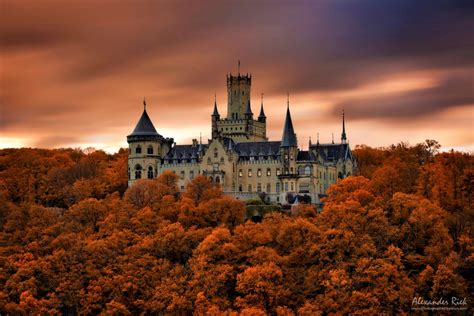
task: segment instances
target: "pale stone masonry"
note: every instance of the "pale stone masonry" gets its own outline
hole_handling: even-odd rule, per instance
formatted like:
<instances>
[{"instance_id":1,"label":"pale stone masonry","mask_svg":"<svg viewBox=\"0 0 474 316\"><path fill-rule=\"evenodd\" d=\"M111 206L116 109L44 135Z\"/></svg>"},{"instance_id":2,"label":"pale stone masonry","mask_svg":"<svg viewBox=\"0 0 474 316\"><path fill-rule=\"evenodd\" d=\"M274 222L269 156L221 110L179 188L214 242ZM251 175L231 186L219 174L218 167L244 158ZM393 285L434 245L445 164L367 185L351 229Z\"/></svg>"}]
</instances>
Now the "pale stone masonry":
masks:
<instances>
[{"instance_id":1,"label":"pale stone masonry","mask_svg":"<svg viewBox=\"0 0 474 316\"><path fill-rule=\"evenodd\" d=\"M241 199L247 199L262 196L268 201L282 204L293 203L296 197L308 200L317 205L329 187L339 179L352 175L357 166L346 137L344 116L340 143L320 144L319 141L314 145L310 143L307 151L299 150L290 112L289 101L281 141L269 141L266 134L266 118L262 101L258 118L254 121L250 98L251 76L239 74L237 76L227 75L228 102L226 118L221 119L216 102L211 117L212 137L205 145L195 139L188 145L175 145L173 138L166 138L158 134L146 110L146 104L142 115L134 130L127 138L129 145L128 170L129 187L136 179L154 179L166 170L174 172L179 176L179 188L184 191L187 183L198 175L203 175L220 184L225 193Z\"/></svg>"}]
</instances>

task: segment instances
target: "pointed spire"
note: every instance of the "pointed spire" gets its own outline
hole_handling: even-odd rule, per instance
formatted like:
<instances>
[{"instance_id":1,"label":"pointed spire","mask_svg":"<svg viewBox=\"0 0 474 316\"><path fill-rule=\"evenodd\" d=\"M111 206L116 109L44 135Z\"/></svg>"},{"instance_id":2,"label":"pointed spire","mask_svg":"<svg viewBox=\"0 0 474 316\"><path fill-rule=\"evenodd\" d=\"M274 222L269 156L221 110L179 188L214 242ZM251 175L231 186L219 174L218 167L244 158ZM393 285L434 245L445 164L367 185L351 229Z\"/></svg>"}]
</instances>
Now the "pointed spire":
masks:
<instances>
[{"instance_id":1,"label":"pointed spire","mask_svg":"<svg viewBox=\"0 0 474 316\"><path fill-rule=\"evenodd\" d=\"M250 101L250 100L249 98L247 105L247 106L245 114L245 118L248 119L252 119L253 115L251 108Z\"/></svg>"},{"instance_id":2,"label":"pointed spire","mask_svg":"<svg viewBox=\"0 0 474 316\"><path fill-rule=\"evenodd\" d=\"M258 119L258 121L263 122L267 121L266 120L266 117L264 112L263 101L263 94L264 96L263 92L261 95L261 108L260 113Z\"/></svg>"},{"instance_id":3,"label":"pointed spire","mask_svg":"<svg viewBox=\"0 0 474 316\"><path fill-rule=\"evenodd\" d=\"M240 60L238 60L238 74L240 77Z\"/></svg>"},{"instance_id":4,"label":"pointed spire","mask_svg":"<svg viewBox=\"0 0 474 316\"><path fill-rule=\"evenodd\" d=\"M309 144L308 147L309 145L308 150L312 145L311 136L309 136Z\"/></svg>"},{"instance_id":5,"label":"pointed spire","mask_svg":"<svg viewBox=\"0 0 474 316\"><path fill-rule=\"evenodd\" d=\"M344 108L342 111L342 123L343 127L341 137L341 142L342 144L346 144L347 140L345 129L345 121Z\"/></svg>"},{"instance_id":6,"label":"pointed spire","mask_svg":"<svg viewBox=\"0 0 474 316\"><path fill-rule=\"evenodd\" d=\"M297 145L297 141L296 134L295 134L292 122L291 115L289 107L289 95L288 93L287 110L283 133L281 145L281 147L296 147Z\"/></svg>"},{"instance_id":7,"label":"pointed spire","mask_svg":"<svg viewBox=\"0 0 474 316\"><path fill-rule=\"evenodd\" d=\"M146 111L146 99L144 96L143 103L144 107L144 111Z\"/></svg>"},{"instance_id":8,"label":"pointed spire","mask_svg":"<svg viewBox=\"0 0 474 316\"><path fill-rule=\"evenodd\" d=\"M317 134L317 143L318 147L320 142L319 141L319 131Z\"/></svg>"},{"instance_id":9,"label":"pointed spire","mask_svg":"<svg viewBox=\"0 0 474 316\"><path fill-rule=\"evenodd\" d=\"M214 108L212 116L214 116L219 117L220 115L218 111L216 97L216 93L215 95L215 99Z\"/></svg>"},{"instance_id":10,"label":"pointed spire","mask_svg":"<svg viewBox=\"0 0 474 316\"><path fill-rule=\"evenodd\" d=\"M332 133L332 144L334 144L334 133Z\"/></svg>"}]
</instances>

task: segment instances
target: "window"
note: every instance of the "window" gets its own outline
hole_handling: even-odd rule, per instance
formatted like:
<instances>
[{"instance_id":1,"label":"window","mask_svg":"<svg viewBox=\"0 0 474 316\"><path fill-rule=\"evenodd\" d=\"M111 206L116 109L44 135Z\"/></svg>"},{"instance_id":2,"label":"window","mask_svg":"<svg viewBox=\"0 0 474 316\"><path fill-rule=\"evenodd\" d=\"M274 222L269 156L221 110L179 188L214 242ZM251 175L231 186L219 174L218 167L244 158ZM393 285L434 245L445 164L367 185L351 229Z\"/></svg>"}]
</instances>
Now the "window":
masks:
<instances>
[{"instance_id":1,"label":"window","mask_svg":"<svg viewBox=\"0 0 474 316\"><path fill-rule=\"evenodd\" d=\"M252 192L252 186L250 183L248 186L248 192Z\"/></svg>"},{"instance_id":2,"label":"window","mask_svg":"<svg viewBox=\"0 0 474 316\"><path fill-rule=\"evenodd\" d=\"M141 165L137 164L135 167L135 179L141 179L141 172L142 168Z\"/></svg>"},{"instance_id":3,"label":"window","mask_svg":"<svg viewBox=\"0 0 474 316\"><path fill-rule=\"evenodd\" d=\"M141 147L139 144L136 148L135 152L137 153L135 154L141 154Z\"/></svg>"},{"instance_id":4,"label":"window","mask_svg":"<svg viewBox=\"0 0 474 316\"><path fill-rule=\"evenodd\" d=\"M214 158L218 158L218 149L216 148L214 148Z\"/></svg>"},{"instance_id":5,"label":"window","mask_svg":"<svg viewBox=\"0 0 474 316\"><path fill-rule=\"evenodd\" d=\"M213 171L219 171L219 164L218 163L214 163L213 166Z\"/></svg>"},{"instance_id":6,"label":"window","mask_svg":"<svg viewBox=\"0 0 474 316\"><path fill-rule=\"evenodd\" d=\"M271 192L271 185L269 182L267 185L266 192L269 193Z\"/></svg>"},{"instance_id":7,"label":"window","mask_svg":"<svg viewBox=\"0 0 474 316\"><path fill-rule=\"evenodd\" d=\"M290 160L293 160L294 158L293 154L290 155Z\"/></svg>"},{"instance_id":8,"label":"window","mask_svg":"<svg viewBox=\"0 0 474 316\"><path fill-rule=\"evenodd\" d=\"M261 169L258 169L257 172L257 176L260 177L262 176L262 172Z\"/></svg>"},{"instance_id":9,"label":"window","mask_svg":"<svg viewBox=\"0 0 474 316\"><path fill-rule=\"evenodd\" d=\"M242 177L243 175L242 169L239 169L239 177Z\"/></svg>"},{"instance_id":10,"label":"window","mask_svg":"<svg viewBox=\"0 0 474 316\"><path fill-rule=\"evenodd\" d=\"M185 171L181 171L180 174L180 178L183 179L185 178Z\"/></svg>"},{"instance_id":11,"label":"window","mask_svg":"<svg viewBox=\"0 0 474 316\"><path fill-rule=\"evenodd\" d=\"M216 175L215 182L219 184L220 182L220 178L221 177L217 176Z\"/></svg>"},{"instance_id":12,"label":"window","mask_svg":"<svg viewBox=\"0 0 474 316\"><path fill-rule=\"evenodd\" d=\"M262 188L261 183L258 183L257 186L257 192L262 192Z\"/></svg>"},{"instance_id":13,"label":"window","mask_svg":"<svg viewBox=\"0 0 474 316\"><path fill-rule=\"evenodd\" d=\"M208 157L207 162L209 164L211 164L211 159L212 158Z\"/></svg>"},{"instance_id":14,"label":"window","mask_svg":"<svg viewBox=\"0 0 474 316\"><path fill-rule=\"evenodd\" d=\"M249 169L248 172L248 177L252 177L252 169Z\"/></svg>"},{"instance_id":15,"label":"window","mask_svg":"<svg viewBox=\"0 0 474 316\"><path fill-rule=\"evenodd\" d=\"M223 164L225 160L224 161L224 157L221 157L220 162L221 163Z\"/></svg>"},{"instance_id":16,"label":"window","mask_svg":"<svg viewBox=\"0 0 474 316\"><path fill-rule=\"evenodd\" d=\"M153 153L153 147L151 146L150 145L147 149L147 153L148 155L152 155Z\"/></svg>"},{"instance_id":17,"label":"window","mask_svg":"<svg viewBox=\"0 0 474 316\"><path fill-rule=\"evenodd\" d=\"M184 189L184 186L181 186L180 189L182 191L184 191L185 187Z\"/></svg>"},{"instance_id":18,"label":"window","mask_svg":"<svg viewBox=\"0 0 474 316\"><path fill-rule=\"evenodd\" d=\"M285 191L288 191L288 182L285 182L284 185Z\"/></svg>"},{"instance_id":19,"label":"window","mask_svg":"<svg viewBox=\"0 0 474 316\"><path fill-rule=\"evenodd\" d=\"M276 174L277 176L280 175L280 168L277 168L276 170Z\"/></svg>"},{"instance_id":20,"label":"window","mask_svg":"<svg viewBox=\"0 0 474 316\"><path fill-rule=\"evenodd\" d=\"M311 167L309 166L305 166L304 170L304 174L306 175L310 175L311 173Z\"/></svg>"},{"instance_id":21,"label":"window","mask_svg":"<svg viewBox=\"0 0 474 316\"><path fill-rule=\"evenodd\" d=\"M147 175L148 179L152 179L154 178L154 174L153 167L151 166L148 167L148 171Z\"/></svg>"},{"instance_id":22,"label":"window","mask_svg":"<svg viewBox=\"0 0 474 316\"><path fill-rule=\"evenodd\" d=\"M271 176L271 169L269 168L267 168L267 173L266 171L267 176Z\"/></svg>"},{"instance_id":23,"label":"window","mask_svg":"<svg viewBox=\"0 0 474 316\"><path fill-rule=\"evenodd\" d=\"M293 174L293 170L294 170L292 166L290 169L290 173Z\"/></svg>"},{"instance_id":24,"label":"window","mask_svg":"<svg viewBox=\"0 0 474 316\"><path fill-rule=\"evenodd\" d=\"M191 180L194 179L194 171L190 171L190 172L189 176Z\"/></svg>"},{"instance_id":25,"label":"window","mask_svg":"<svg viewBox=\"0 0 474 316\"><path fill-rule=\"evenodd\" d=\"M291 191L294 191L294 183L292 182L290 183Z\"/></svg>"},{"instance_id":26,"label":"window","mask_svg":"<svg viewBox=\"0 0 474 316\"><path fill-rule=\"evenodd\" d=\"M243 190L241 183L239 186L239 192L242 192Z\"/></svg>"},{"instance_id":27,"label":"window","mask_svg":"<svg viewBox=\"0 0 474 316\"><path fill-rule=\"evenodd\" d=\"M130 166L129 168L128 166L128 180L132 179L131 178Z\"/></svg>"},{"instance_id":28,"label":"window","mask_svg":"<svg viewBox=\"0 0 474 316\"><path fill-rule=\"evenodd\" d=\"M279 193L280 193L280 189L281 191L280 187L281 187L280 183L277 183L276 186L276 192Z\"/></svg>"}]
</instances>

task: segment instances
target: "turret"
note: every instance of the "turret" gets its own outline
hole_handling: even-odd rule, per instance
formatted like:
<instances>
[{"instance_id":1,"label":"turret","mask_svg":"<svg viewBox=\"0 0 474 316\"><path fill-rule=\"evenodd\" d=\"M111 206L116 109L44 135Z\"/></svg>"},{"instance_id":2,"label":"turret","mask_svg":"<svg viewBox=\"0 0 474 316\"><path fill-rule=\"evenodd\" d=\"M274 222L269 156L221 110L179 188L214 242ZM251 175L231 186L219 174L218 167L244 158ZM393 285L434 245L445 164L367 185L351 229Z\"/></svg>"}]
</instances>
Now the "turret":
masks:
<instances>
[{"instance_id":1,"label":"turret","mask_svg":"<svg viewBox=\"0 0 474 316\"><path fill-rule=\"evenodd\" d=\"M252 120L253 118L253 114L251 109L250 100L250 98L247 103L247 105L245 113L245 119L248 120Z\"/></svg>"},{"instance_id":2,"label":"turret","mask_svg":"<svg viewBox=\"0 0 474 316\"><path fill-rule=\"evenodd\" d=\"M266 117L264 112L263 101L263 94L262 92L261 106L260 113L258 119L259 122L265 123L266 121Z\"/></svg>"},{"instance_id":3,"label":"turret","mask_svg":"<svg viewBox=\"0 0 474 316\"><path fill-rule=\"evenodd\" d=\"M211 114L212 128L212 137L213 139L218 137L219 136L218 125L217 127L217 122L220 118L220 114L219 114L217 106L216 95L215 96L214 109L212 115Z\"/></svg>"},{"instance_id":4,"label":"turret","mask_svg":"<svg viewBox=\"0 0 474 316\"><path fill-rule=\"evenodd\" d=\"M297 147L297 138L293 127L289 105L289 97L288 95L287 107L287 111L283 131L282 139L280 147L283 160L283 167L284 175L293 174L296 172L296 158L298 150Z\"/></svg>"},{"instance_id":5,"label":"turret","mask_svg":"<svg viewBox=\"0 0 474 316\"><path fill-rule=\"evenodd\" d=\"M127 141L129 145L128 167L129 185L135 180L148 178L151 179L156 177L158 167L159 167L160 158L169 151L173 143L173 138L165 138L157 132L146 110L146 101L143 100L144 109L142 114L132 133L127 136Z\"/></svg>"}]
</instances>

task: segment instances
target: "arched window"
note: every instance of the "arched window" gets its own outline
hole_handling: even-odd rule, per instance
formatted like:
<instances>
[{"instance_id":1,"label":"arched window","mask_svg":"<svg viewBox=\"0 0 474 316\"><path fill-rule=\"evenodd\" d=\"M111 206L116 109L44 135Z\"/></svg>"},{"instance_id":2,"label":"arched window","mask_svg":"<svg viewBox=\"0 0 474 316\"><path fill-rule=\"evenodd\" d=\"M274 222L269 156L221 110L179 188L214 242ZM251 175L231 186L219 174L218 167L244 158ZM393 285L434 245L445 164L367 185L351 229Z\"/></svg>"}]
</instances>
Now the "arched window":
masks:
<instances>
[{"instance_id":1,"label":"arched window","mask_svg":"<svg viewBox=\"0 0 474 316\"><path fill-rule=\"evenodd\" d=\"M154 171L152 166L150 166L148 167L148 171L147 175L148 179L153 179L154 177Z\"/></svg>"},{"instance_id":2,"label":"arched window","mask_svg":"<svg viewBox=\"0 0 474 316\"><path fill-rule=\"evenodd\" d=\"M139 144L136 148L135 153L137 154L141 154L141 147Z\"/></svg>"},{"instance_id":3,"label":"arched window","mask_svg":"<svg viewBox=\"0 0 474 316\"><path fill-rule=\"evenodd\" d=\"M137 164L135 167L135 179L141 179L141 174L142 168L140 164Z\"/></svg>"},{"instance_id":4,"label":"arched window","mask_svg":"<svg viewBox=\"0 0 474 316\"><path fill-rule=\"evenodd\" d=\"M343 178L343 176L341 172L338 173L338 178L341 179Z\"/></svg>"},{"instance_id":5,"label":"arched window","mask_svg":"<svg viewBox=\"0 0 474 316\"><path fill-rule=\"evenodd\" d=\"M309 166L305 166L304 170L304 174L306 175L310 175L311 173L311 167Z\"/></svg>"},{"instance_id":6,"label":"arched window","mask_svg":"<svg viewBox=\"0 0 474 316\"><path fill-rule=\"evenodd\" d=\"M269 182L267 185L266 192L269 193L271 192L271 185Z\"/></svg>"},{"instance_id":7,"label":"arched window","mask_svg":"<svg viewBox=\"0 0 474 316\"><path fill-rule=\"evenodd\" d=\"M221 177L217 176L216 175L215 182L219 184L220 182L220 178Z\"/></svg>"},{"instance_id":8,"label":"arched window","mask_svg":"<svg viewBox=\"0 0 474 316\"><path fill-rule=\"evenodd\" d=\"M192 170L191 169L190 174L189 176L190 180L194 179L194 171Z\"/></svg>"},{"instance_id":9,"label":"arched window","mask_svg":"<svg viewBox=\"0 0 474 316\"><path fill-rule=\"evenodd\" d=\"M242 192L243 190L241 183L239 186L239 192Z\"/></svg>"},{"instance_id":10,"label":"arched window","mask_svg":"<svg viewBox=\"0 0 474 316\"><path fill-rule=\"evenodd\" d=\"M209 179L212 183L213 181L213 177L211 176L209 176Z\"/></svg>"},{"instance_id":11,"label":"arched window","mask_svg":"<svg viewBox=\"0 0 474 316\"><path fill-rule=\"evenodd\" d=\"M280 183L276 183L276 192L279 193L280 193L280 189L281 191L280 187Z\"/></svg>"},{"instance_id":12,"label":"arched window","mask_svg":"<svg viewBox=\"0 0 474 316\"><path fill-rule=\"evenodd\" d=\"M152 155L153 153L153 147L150 145L147 149L147 154Z\"/></svg>"}]
</instances>

